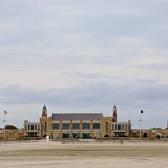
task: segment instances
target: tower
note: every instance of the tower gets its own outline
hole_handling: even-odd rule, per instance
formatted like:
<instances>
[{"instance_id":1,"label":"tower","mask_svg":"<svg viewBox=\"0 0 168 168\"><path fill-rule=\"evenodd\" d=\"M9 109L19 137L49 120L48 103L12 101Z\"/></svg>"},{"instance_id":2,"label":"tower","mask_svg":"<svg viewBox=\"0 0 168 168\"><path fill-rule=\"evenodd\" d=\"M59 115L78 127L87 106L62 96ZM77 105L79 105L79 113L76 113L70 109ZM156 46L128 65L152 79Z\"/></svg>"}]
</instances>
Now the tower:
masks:
<instances>
[{"instance_id":1,"label":"tower","mask_svg":"<svg viewBox=\"0 0 168 168\"><path fill-rule=\"evenodd\" d=\"M117 109L116 105L113 106L112 117L112 122L117 122Z\"/></svg>"},{"instance_id":2,"label":"tower","mask_svg":"<svg viewBox=\"0 0 168 168\"><path fill-rule=\"evenodd\" d=\"M40 119L41 131L41 138L46 137L48 134L48 124L47 109L45 105L44 105L42 109L42 114Z\"/></svg>"},{"instance_id":3,"label":"tower","mask_svg":"<svg viewBox=\"0 0 168 168\"><path fill-rule=\"evenodd\" d=\"M44 106L42 110L42 117L47 117L47 109L45 105Z\"/></svg>"}]
</instances>

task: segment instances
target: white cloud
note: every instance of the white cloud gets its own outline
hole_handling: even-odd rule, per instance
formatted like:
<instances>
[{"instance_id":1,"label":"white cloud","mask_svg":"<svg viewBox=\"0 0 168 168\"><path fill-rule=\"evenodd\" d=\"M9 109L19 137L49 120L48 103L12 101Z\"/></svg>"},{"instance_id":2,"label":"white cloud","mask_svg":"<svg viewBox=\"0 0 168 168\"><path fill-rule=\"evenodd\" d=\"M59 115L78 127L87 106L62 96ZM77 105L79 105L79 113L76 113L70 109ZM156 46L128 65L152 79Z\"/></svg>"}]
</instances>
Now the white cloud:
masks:
<instances>
[{"instance_id":1,"label":"white cloud","mask_svg":"<svg viewBox=\"0 0 168 168\"><path fill-rule=\"evenodd\" d=\"M116 100L122 111L126 110L127 114L121 112L121 118L126 119L127 115L135 121L136 116L131 112L137 109L136 101L144 106L151 113L145 115L150 122L150 114L156 114L161 105L156 105L156 101L161 101L162 109L164 109L163 115L166 119L165 111L168 110L165 101L160 99L165 96L168 81L167 72L168 58L166 29L167 31L167 1L152 1L148 0L136 1L129 0L125 1L100 0L86 1L79 0L61 1L57 0L21 1L20 0L12 1L6 0L1 2L0 12L0 89L2 107L9 107L11 111L15 111L17 116L24 114L32 113L33 109L41 108L43 101L47 102L54 111L58 105L61 111L79 111L91 111L97 110L101 112L108 111ZM72 97L72 100L77 101L79 105L74 105L72 101L66 104L67 96ZM164 118L160 117L158 122L161 126ZM33 119L37 119L39 112ZM110 98L111 94L116 99ZM8 87L13 85L18 87ZM45 99L41 98L45 94ZM90 101L90 99L95 99L95 101ZM84 105L89 103L89 107ZM13 120L18 120L15 116ZM148 96L151 92L152 97ZM28 103L24 105L24 101ZM17 123L21 120L21 116ZM122 98L127 96L127 99Z\"/></svg>"}]
</instances>

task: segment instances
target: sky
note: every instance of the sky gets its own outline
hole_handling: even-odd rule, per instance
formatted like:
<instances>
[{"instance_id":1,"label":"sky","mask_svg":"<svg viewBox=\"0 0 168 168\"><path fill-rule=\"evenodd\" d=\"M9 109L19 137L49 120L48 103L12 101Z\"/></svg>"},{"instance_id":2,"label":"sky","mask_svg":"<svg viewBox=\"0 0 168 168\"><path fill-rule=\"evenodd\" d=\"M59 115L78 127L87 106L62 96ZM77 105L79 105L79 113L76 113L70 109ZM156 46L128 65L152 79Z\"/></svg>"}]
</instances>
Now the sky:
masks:
<instances>
[{"instance_id":1,"label":"sky","mask_svg":"<svg viewBox=\"0 0 168 168\"><path fill-rule=\"evenodd\" d=\"M168 0L69 0L0 0L0 127L3 127L3 111L7 110L7 124L13 124L21 128L25 119L32 121L38 121L44 104L47 106L49 116L53 113L101 112L106 116L111 116L113 105L116 104L118 111L118 120L123 121L132 120L132 128L139 128L138 122L141 108L144 112L143 117L143 128L166 127L168 118L168 47L168 12L167 8L168 4Z\"/></svg>"}]
</instances>

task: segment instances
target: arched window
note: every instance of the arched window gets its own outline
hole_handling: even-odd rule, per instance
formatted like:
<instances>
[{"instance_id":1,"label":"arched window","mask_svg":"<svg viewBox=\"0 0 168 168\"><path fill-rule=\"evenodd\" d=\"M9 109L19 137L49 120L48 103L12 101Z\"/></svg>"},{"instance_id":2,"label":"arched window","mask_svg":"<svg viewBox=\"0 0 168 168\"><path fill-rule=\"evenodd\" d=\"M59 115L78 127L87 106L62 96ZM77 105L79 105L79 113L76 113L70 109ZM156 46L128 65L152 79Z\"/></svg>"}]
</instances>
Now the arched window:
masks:
<instances>
[{"instance_id":1,"label":"arched window","mask_svg":"<svg viewBox=\"0 0 168 168\"><path fill-rule=\"evenodd\" d=\"M47 122L45 122L45 133L47 129Z\"/></svg>"},{"instance_id":2,"label":"arched window","mask_svg":"<svg viewBox=\"0 0 168 168\"><path fill-rule=\"evenodd\" d=\"M118 130L121 130L121 125L118 125Z\"/></svg>"}]
</instances>

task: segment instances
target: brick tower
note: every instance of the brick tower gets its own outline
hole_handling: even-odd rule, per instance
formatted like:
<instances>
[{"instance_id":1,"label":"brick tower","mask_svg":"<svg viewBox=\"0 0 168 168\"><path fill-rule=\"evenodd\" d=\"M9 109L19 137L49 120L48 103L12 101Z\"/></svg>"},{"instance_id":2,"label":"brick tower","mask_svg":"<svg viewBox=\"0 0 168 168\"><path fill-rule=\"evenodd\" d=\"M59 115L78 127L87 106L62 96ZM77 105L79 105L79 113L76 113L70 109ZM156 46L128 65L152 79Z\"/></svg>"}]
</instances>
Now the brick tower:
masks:
<instances>
[{"instance_id":1,"label":"brick tower","mask_svg":"<svg viewBox=\"0 0 168 168\"><path fill-rule=\"evenodd\" d=\"M117 122L117 109L116 105L114 105L112 113L112 122Z\"/></svg>"},{"instance_id":2,"label":"brick tower","mask_svg":"<svg viewBox=\"0 0 168 168\"><path fill-rule=\"evenodd\" d=\"M48 124L47 109L45 105L44 106L42 110L42 114L40 119L41 131L41 138L43 138L47 136L48 132L47 129L48 131L47 127L48 129Z\"/></svg>"}]
</instances>

